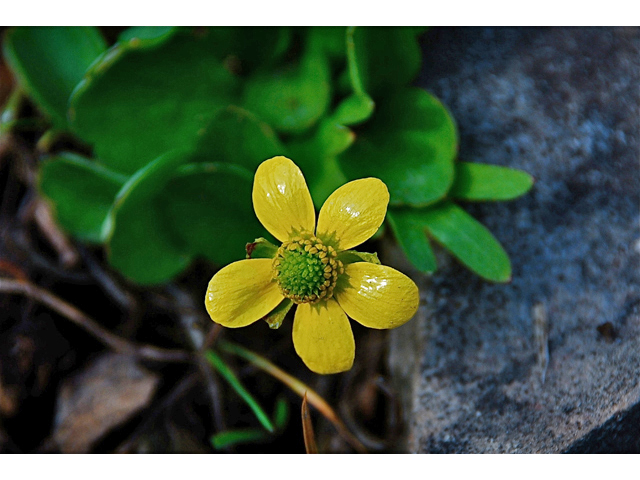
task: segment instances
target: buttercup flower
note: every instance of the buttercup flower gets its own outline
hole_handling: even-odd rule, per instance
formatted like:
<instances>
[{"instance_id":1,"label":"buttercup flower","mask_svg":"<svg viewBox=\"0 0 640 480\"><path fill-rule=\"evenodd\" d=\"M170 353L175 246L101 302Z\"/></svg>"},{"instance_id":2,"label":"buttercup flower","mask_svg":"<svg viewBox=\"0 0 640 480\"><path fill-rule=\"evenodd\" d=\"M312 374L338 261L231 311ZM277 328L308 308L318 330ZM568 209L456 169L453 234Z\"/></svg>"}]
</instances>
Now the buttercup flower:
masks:
<instances>
[{"instance_id":1,"label":"buttercup flower","mask_svg":"<svg viewBox=\"0 0 640 480\"><path fill-rule=\"evenodd\" d=\"M355 354L355 342L348 317L369 328L386 329L398 327L410 319L417 310L419 298L417 285L405 275L389 267L380 265L376 255L349 250L370 238L383 223L390 195L385 184L377 178L364 178L347 183L332 193L321 208L317 224L313 203L302 172L290 159L280 156L264 161L258 168L255 175L252 196L256 216L266 229L283 244L278 248L261 238L246 248L250 258L232 263L216 273L209 283L205 299L206 308L213 321L227 327L244 327L264 317L272 328L278 328L287 311L297 303L293 327L293 341L295 350L310 370L322 374L337 373L352 368Z\"/></svg>"}]
</instances>

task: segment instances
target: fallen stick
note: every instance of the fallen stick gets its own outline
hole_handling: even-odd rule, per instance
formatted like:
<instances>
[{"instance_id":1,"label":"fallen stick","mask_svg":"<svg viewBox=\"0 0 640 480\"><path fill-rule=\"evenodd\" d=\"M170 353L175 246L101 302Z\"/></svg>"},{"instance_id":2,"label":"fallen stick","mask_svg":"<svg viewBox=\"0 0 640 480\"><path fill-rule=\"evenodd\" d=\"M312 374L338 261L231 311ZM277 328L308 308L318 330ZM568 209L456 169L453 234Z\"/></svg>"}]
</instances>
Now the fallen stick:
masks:
<instances>
[{"instance_id":1,"label":"fallen stick","mask_svg":"<svg viewBox=\"0 0 640 480\"><path fill-rule=\"evenodd\" d=\"M57 313L85 330L116 352L129 354L149 360L169 362L189 362L193 360L193 355L183 350L166 349L148 345L133 343L114 334L105 329L94 320L80 310L44 289L41 288L30 282L0 278L0 293L24 295L48 307Z\"/></svg>"}]
</instances>

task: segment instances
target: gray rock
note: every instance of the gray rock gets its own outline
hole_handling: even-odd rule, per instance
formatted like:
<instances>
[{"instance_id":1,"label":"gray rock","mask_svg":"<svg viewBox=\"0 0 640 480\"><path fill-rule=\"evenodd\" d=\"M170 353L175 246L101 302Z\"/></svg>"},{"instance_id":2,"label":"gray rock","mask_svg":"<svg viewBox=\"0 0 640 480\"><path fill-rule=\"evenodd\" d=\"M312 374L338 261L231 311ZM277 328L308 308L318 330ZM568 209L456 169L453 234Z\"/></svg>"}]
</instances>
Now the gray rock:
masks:
<instances>
[{"instance_id":1,"label":"gray rock","mask_svg":"<svg viewBox=\"0 0 640 480\"><path fill-rule=\"evenodd\" d=\"M430 279L416 275L424 300L417 319L391 334L390 367L404 391L408 425L407 450L428 453L631 451L640 452L633 419L637 421L640 396L640 130L640 29L553 28L537 29L433 29L423 37L424 66L417 84L436 94L448 106L460 126L460 159L523 168L537 179L531 194L512 202L468 205L464 207L492 231L509 253L513 266L513 282L505 285L492 284L478 278L446 255L439 255L441 269ZM546 315L548 343L540 326ZM545 367L545 346L548 350L548 363Z\"/></svg>"}]
</instances>

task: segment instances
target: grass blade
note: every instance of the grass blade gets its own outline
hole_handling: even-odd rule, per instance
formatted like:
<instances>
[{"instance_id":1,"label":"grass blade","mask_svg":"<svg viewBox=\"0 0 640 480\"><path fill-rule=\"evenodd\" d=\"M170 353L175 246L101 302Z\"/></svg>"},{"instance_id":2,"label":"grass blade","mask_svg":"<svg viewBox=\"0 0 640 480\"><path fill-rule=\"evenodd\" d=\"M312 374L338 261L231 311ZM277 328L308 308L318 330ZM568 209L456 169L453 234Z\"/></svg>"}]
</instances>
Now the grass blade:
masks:
<instances>
[{"instance_id":1,"label":"grass blade","mask_svg":"<svg viewBox=\"0 0 640 480\"><path fill-rule=\"evenodd\" d=\"M285 398L279 398L276 402L273 422L278 430L283 430L287 423L289 416L289 408L288 403Z\"/></svg>"},{"instance_id":2,"label":"grass blade","mask_svg":"<svg viewBox=\"0 0 640 480\"><path fill-rule=\"evenodd\" d=\"M282 370L278 367L263 357L236 344L221 340L217 344L221 350L239 356L283 383L301 397L303 398L306 392L308 402L312 405L326 418L334 425L340 435L357 451L361 453L366 453L366 449L362 443L351 433L329 404L316 392L303 382Z\"/></svg>"},{"instance_id":3,"label":"grass blade","mask_svg":"<svg viewBox=\"0 0 640 480\"><path fill-rule=\"evenodd\" d=\"M211 437L211 443L216 450L222 449L233 446L237 444L258 442L266 439L269 436L263 430L257 429L243 429L241 430L236 430L224 431L216 434Z\"/></svg>"},{"instance_id":4,"label":"grass blade","mask_svg":"<svg viewBox=\"0 0 640 480\"><path fill-rule=\"evenodd\" d=\"M252 410L256 417L267 431L271 433L275 431L273 424L268 416L257 402L245 388L237 377L217 354L211 350L208 350L205 355L211 364L238 394Z\"/></svg>"}]
</instances>

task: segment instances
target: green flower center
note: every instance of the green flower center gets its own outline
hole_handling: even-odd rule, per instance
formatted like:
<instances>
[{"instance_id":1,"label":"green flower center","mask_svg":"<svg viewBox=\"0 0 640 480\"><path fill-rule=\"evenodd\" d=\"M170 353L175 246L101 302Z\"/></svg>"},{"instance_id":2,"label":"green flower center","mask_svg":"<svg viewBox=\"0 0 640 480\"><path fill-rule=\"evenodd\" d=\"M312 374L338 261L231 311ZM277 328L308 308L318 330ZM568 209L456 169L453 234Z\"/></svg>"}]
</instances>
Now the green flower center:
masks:
<instances>
[{"instance_id":1,"label":"green flower center","mask_svg":"<svg viewBox=\"0 0 640 480\"><path fill-rule=\"evenodd\" d=\"M290 241L283 243L278 250L273 263L274 276L284 296L290 299L295 303L315 303L323 299L328 299L332 297L338 275L343 273L344 269L341 261L336 259L337 253L331 246L325 246L320 239L312 235L297 236Z\"/></svg>"}]
</instances>

